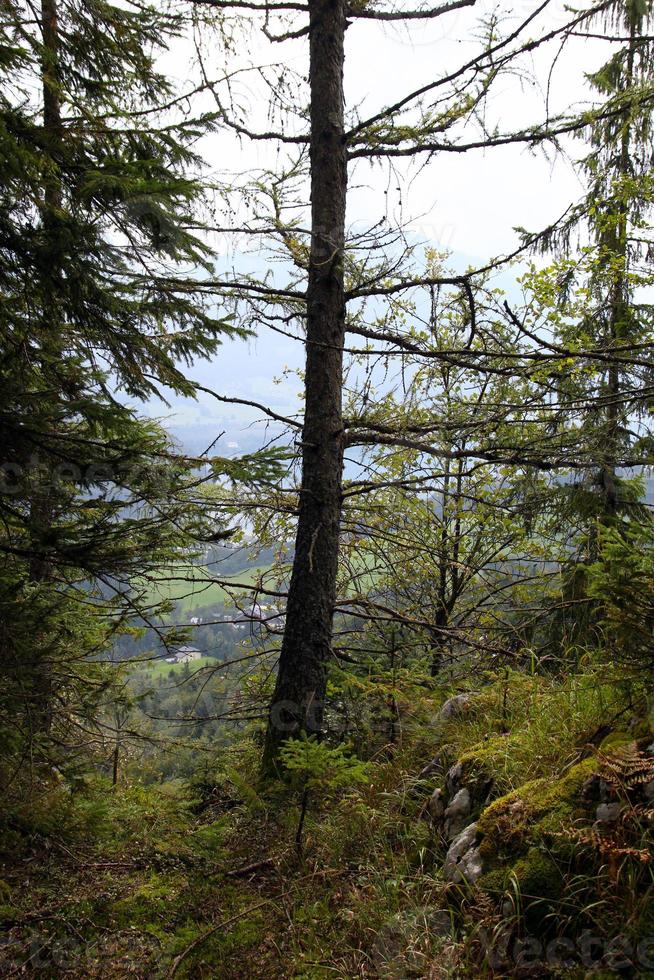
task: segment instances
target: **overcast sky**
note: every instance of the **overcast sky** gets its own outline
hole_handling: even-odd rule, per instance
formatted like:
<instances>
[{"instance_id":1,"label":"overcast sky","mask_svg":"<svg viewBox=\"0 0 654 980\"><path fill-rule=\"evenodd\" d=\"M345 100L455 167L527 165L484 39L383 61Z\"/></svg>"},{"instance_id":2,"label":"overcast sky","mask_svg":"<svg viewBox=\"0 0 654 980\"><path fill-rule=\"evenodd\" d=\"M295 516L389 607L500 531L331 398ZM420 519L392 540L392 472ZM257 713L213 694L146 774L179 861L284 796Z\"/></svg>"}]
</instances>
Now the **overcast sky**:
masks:
<instances>
[{"instance_id":1,"label":"overcast sky","mask_svg":"<svg viewBox=\"0 0 654 980\"><path fill-rule=\"evenodd\" d=\"M461 154L444 153L427 161L401 163L392 173L387 166L359 162L351 171L347 221L356 228L377 221L385 212L391 221L403 219L414 238L451 253L449 264L460 271L511 251L518 242L515 225L538 231L560 214L584 190L571 160L584 154L581 143L569 142L567 156L513 146ZM347 109L355 109L363 118L462 63L479 51L479 23L496 9L507 15L503 31L513 28L537 7L526 0L509 8L480 0L473 8L454 12L433 22L415 21L402 24L358 20L348 28L345 72ZM521 61L519 69L498 79L487 107L486 125L505 131L540 122L546 116L586 102L590 94L583 75L606 60L607 48L602 42L576 40L556 59L558 48L552 45ZM302 366L302 345L265 332L250 342L227 342L212 364L197 364L192 375L217 391L263 402L284 413L297 407L298 382L283 371ZM194 450L223 430L227 432L218 448L222 452L251 449L260 438L250 426L255 415L245 409L220 406L207 395L195 403L175 400L170 410L161 405L149 406L154 415L167 415L170 428ZM236 31L233 50L227 53L218 38L203 34L200 41L205 69L214 79L228 69L279 62L302 78L308 70L307 38L271 46L252 19L244 31ZM274 169L285 157L272 145L237 138L223 129L204 141L201 148L215 179L224 180ZM266 89L257 73L241 73L231 80L231 93L247 126L255 130L284 127L288 133L305 129L303 121L269 119ZM261 254L245 254L243 240L214 239L219 255L217 271L223 275L233 267L261 272L267 263ZM181 86L192 85L197 76L191 63L195 46L181 41L164 60L165 69L178 77ZM524 36L536 37L569 17L561 0L553 0ZM306 87L296 102L301 110L306 105ZM277 78L277 69L267 68L267 78ZM196 107L211 108L206 99L196 101ZM270 27L280 32L281 22Z\"/></svg>"}]
</instances>

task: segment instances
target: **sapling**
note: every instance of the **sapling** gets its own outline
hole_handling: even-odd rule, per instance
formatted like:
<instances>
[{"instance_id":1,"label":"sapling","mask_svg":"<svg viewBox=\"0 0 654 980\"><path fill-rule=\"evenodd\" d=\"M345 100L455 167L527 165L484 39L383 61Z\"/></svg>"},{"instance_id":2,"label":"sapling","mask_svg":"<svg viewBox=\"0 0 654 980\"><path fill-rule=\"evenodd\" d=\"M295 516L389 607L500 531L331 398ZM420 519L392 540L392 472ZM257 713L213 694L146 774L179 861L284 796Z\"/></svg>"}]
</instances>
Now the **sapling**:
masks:
<instances>
[{"instance_id":1,"label":"sapling","mask_svg":"<svg viewBox=\"0 0 654 980\"><path fill-rule=\"evenodd\" d=\"M343 744L333 747L322 742L314 735L309 736L303 731L299 737L287 741L279 752L283 770L288 776L290 784L300 795L300 813L295 836L295 843L298 856L302 855L303 830L310 796L312 792L325 798L336 791L367 782L371 765L346 754L346 748Z\"/></svg>"}]
</instances>

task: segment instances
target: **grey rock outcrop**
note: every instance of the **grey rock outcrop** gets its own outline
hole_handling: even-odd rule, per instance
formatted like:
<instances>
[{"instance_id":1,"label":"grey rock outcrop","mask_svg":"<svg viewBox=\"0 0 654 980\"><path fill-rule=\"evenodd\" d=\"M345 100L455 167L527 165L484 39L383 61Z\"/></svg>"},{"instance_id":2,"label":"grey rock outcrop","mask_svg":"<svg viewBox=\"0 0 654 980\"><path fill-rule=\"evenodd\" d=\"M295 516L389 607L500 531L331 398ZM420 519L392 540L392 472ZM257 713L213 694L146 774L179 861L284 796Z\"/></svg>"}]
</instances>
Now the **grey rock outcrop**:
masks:
<instances>
[{"instance_id":1,"label":"grey rock outcrop","mask_svg":"<svg viewBox=\"0 0 654 980\"><path fill-rule=\"evenodd\" d=\"M472 806L472 801L470 793L468 789L463 786L456 794L444 812L444 832L447 839L451 840L457 836L466 826L470 817Z\"/></svg>"},{"instance_id":2,"label":"grey rock outcrop","mask_svg":"<svg viewBox=\"0 0 654 980\"><path fill-rule=\"evenodd\" d=\"M445 881L455 883L466 883L473 884L480 878L483 871L483 866L479 848L476 844L476 836L477 826L474 822L468 826L454 839L447 853L443 868L443 876Z\"/></svg>"},{"instance_id":3,"label":"grey rock outcrop","mask_svg":"<svg viewBox=\"0 0 654 980\"><path fill-rule=\"evenodd\" d=\"M445 781L446 789L450 798L454 798L461 788L461 782L463 774L463 768L461 763L457 762L448 770Z\"/></svg>"},{"instance_id":4,"label":"grey rock outcrop","mask_svg":"<svg viewBox=\"0 0 654 980\"><path fill-rule=\"evenodd\" d=\"M476 695L476 692L467 692L450 697L441 707L436 720L443 723L464 714L467 708Z\"/></svg>"},{"instance_id":5,"label":"grey rock outcrop","mask_svg":"<svg viewBox=\"0 0 654 980\"><path fill-rule=\"evenodd\" d=\"M598 806L596 810L596 822L603 824L609 824L614 823L618 820L622 807L618 801L613 803L603 803Z\"/></svg>"},{"instance_id":6,"label":"grey rock outcrop","mask_svg":"<svg viewBox=\"0 0 654 980\"><path fill-rule=\"evenodd\" d=\"M438 823L442 822L446 808L445 795L442 789L439 788L434 791L427 804L427 811L433 822L438 824Z\"/></svg>"}]
</instances>

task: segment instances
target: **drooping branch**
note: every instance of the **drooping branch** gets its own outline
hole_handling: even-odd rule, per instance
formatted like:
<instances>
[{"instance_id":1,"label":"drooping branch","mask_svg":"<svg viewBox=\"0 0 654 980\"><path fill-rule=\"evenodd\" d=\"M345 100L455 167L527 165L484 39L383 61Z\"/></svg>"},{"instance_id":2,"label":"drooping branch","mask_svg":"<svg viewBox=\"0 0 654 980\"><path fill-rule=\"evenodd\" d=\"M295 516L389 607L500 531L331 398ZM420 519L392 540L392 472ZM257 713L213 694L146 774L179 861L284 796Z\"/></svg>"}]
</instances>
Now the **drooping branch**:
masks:
<instances>
[{"instance_id":1,"label":"drooping branch","mask_svg":"<svg viewBox=\"0 0 654 980\"><path fill-rule=\"evenodd\" d=\"M400 137L397 141L380 139L376 145L364 146L350 151L347 157L351 160L359 158L414 157L421 154L448 153L464 154L471 151L513 145L527 145L534 146L547 142L556 142L560 137L581 132L591 125L623 116L625 111L624 104L614 105L610 109L590 110L554 125L548 121L530 129L497 135L459 143L440 140L436 141L418 135L416 140L412 137ZM644 107L654 104L654 91L647 94L637 93L629 93L625 98L631 102L637 99L639 106ZM405 142L412 138L410 145L398 146L394 142Z\"/></svg>"},{"instance_id":2,"label":"drooping branch","mask_svg":"<svg viewBox=\"0 0 654 980\"><path fill-rule=\"evenodd\" d=\"M194 382L194 386L195 390L209 395L218 401L229 404L237 404L254 408L261 411L274 420L295 428L301 430L303 424L295 419L280 415L261 403L232 396L225 396L221 395L209 388Z\"/></svg>"},{"instance_id":3,"label":"drooping branch","mask_svg":"<svg viewBox=\"0 0 654 980\"><path fill-rule=\"evenodd\" d=\"M405 437L400 433L389 435L377 432L363 432L350 433L346 439L346 446L384 445L408 448L440 459L476 459L489 463L505 465L527 466L545 472L561 469L590 470L594 464L594 460L580 460L578 443L571 437L567 452L560 451L548 453L541 439L534 443L534 449L530 454L528 444L505 445L494 448L473 447L468 449L453 450L437 445ZM620 466L627 468L637 466L652 465L654 457L644 461L642 454L635 457L627 455L619 461Z\"/></svg>"},{"instance_id":4,"label":"drooping branch","mask_svg":"<svg viewBox=\"0 0 654 980\"><path fill-rule=\"evenodd\" d=\"M474 6L477 0L453 0L453 2L440 5L436 7L404 11L400 10L393 10L387 11L351 4L347 13L348 19L367 19L383 21L397 21L434 19L463 8Z\"/></svg>"}]
</instances>

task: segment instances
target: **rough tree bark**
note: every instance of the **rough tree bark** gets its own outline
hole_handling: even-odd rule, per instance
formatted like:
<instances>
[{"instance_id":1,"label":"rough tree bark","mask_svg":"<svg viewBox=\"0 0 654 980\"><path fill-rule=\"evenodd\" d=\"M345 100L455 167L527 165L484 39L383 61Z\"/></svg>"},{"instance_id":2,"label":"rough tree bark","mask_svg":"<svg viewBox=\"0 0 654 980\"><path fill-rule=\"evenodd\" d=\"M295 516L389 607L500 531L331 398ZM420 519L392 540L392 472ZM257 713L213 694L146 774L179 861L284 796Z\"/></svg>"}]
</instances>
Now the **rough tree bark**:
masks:
<instances>
[{"instance_id":1,"label":"rough tree bark","mask_svg":"<svg viewBox=\"0 0 654 980\"><path fill-rule=\"evenodd\" d=\"M347 182L347 160L344 130L343 69L346 21L344 0L310 0L310 81L311 249L307 293L305 415L302 439L302 475L294 561L289 590L284 637L266 737L264 771L273 769L282 742L303 730L319 731L323 720L327 664L331 651L342 499L343 446L342 385L345 314L343 260Z\"/></svg>"},{"instance_id":2,"label":"rough tree bark","mask_svg":"<svg viewBox=\"0 0 654 980\"><path fill-rule=\"evenodd\" d=\"M57 0L42 0L41 7L42 52L41 59L42 104L44 141L48 152L56 161L59 157L63 136L61 100L59 88L59 14ZM55 171L44 176L41 220L49 262L43 285L42 333L55 361L58 353L59 341L56 282L62 263L60 254L58 213L62 206L62 183ZM44 636L34 646L30 662L24 665L30 684L27 707L32 734L41 734L50 732L53 719L53 688L52 665L44 651L49 647ZM35 476L30 509L29 527L32 553L29 562L29 578L31 583L42 583L52 578L52 569L43 556L43 540L52 526L53 508L48 474L39 470Z\"/></svg>"}]
</instances>

